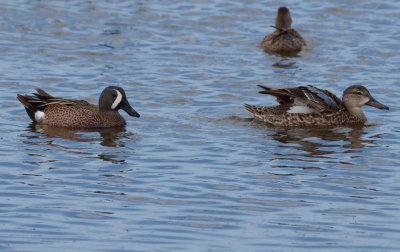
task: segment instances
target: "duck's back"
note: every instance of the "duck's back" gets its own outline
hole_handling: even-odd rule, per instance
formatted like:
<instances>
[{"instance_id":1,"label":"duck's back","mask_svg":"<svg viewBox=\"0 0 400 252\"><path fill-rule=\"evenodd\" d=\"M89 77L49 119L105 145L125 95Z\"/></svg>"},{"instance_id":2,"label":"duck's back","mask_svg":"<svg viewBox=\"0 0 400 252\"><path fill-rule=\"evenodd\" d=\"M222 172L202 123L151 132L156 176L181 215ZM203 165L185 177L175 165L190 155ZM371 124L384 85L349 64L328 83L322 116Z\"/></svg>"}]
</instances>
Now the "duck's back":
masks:
<instances>
[{"instance_id":1,"label":"duck's back","mask_svg":"<svg viewBox=\"0 0 400 252\"><path fill-rule=\"evenodd\" d=\"M302 47L302 46L307 45L306 44L304 40L300 34L294 29L288 29L290 30L282 31L276 31L267 35L262 42L261 46L264 50L273 52L286 51L300 51Z\"/></svg>"}]
</instances>

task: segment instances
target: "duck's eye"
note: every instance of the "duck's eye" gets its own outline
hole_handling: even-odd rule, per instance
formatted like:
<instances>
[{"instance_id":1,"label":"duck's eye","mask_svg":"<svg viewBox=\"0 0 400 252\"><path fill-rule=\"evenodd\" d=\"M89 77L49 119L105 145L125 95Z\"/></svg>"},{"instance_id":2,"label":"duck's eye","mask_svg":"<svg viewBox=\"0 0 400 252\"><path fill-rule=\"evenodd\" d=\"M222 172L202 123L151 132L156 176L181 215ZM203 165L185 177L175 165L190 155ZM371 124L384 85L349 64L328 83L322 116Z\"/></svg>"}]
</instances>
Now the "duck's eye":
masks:
<instances>
[{"instance_id":1,"label":"duck's eye","mask_svg":"<svg viewBox=\"0 0 400 252\"><path fill-rule=\"evenodd\" d=\"M112 97L116 98L117 96L117 94L112 94Z\"/></svg>"},{"instance_id":2,"label":"duck's eye","mask_svg":"<svg viewBox=\"0 0 400 252\"><path fill-rule=\"evenodd\" d=\"M360 96L363 94L360 90L359 92L358 90L357 95L361 95Z\"/></svg>"}]
</instances>

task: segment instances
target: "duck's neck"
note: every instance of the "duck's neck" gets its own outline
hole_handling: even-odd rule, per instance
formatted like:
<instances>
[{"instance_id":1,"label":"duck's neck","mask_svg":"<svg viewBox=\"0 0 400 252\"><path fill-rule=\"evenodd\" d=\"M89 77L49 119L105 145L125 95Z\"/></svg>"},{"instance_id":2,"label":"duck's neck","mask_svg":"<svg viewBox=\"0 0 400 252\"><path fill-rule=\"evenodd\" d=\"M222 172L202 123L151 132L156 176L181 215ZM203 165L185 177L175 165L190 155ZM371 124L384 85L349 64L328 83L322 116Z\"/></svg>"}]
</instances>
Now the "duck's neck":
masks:
<instances>
[{"instance_id":1,"label":"duck's neck","mask_svg":"<svg viewBox=\"0 0 400 252\"><path fill-rule=\"evenodd\" d=\"M280 31L285 31L290 29L292 21L290 15L286 15L278 14L278 15L275 20L275 27Z\"/></svg>"},{"instance_id":2,"label":"duck's neck","mask_svg":"<svg viewBox=\"0 0 400 252\"><path fill-rule=\"evenodd\" d=\"M290 28L291 30L291 26L284 23L277 23L279 24L275 25L276 30L280 31L280 32L289 30Z\"/></svg>"},{"instance_id":3,"label":"duck's neck","mask_svg":"<svg viewBox=\"0 0 400 252\"><path fill-rule=\"evenodd\" d=\"M358 121L362 122L366 122L366 120L367 120L365 115L362 109L360 108L362 107L352 107L350 108L346 106L346 108L351 116L356 117Z\"/></svg>"}]
</instances>

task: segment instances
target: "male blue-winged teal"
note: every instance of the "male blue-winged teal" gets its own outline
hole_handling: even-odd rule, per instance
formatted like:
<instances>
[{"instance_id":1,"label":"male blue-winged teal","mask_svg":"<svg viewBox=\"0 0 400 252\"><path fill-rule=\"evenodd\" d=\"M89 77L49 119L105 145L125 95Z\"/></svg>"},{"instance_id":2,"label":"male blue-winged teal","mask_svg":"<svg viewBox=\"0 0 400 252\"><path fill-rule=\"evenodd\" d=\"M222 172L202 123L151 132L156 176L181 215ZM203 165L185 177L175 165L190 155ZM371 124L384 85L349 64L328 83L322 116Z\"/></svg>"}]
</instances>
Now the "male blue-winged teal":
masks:
<instances>
[{"instance_id":1,"label":"male blue-winged teal","mask_svg":"<svg viewBox=\"0 0 400 252\"><path fill-rule=\"evenodd\" d=\"M301 50L302 46L306 45L305 41L302 37L296 30L291 28L292 19L291 18L289 9L285 7L280 7L278 10L277 15L275 20L275 24L274 28L277 29L272 33L268 34L262 41L261 46L265 51L270 52L296 52Z\"/></svg>"},{"instance_id":2,"label":"male blue-winged teal","mask_svg":"<svg viewBox=\"0 0 400 252\"><path fill-rule=\"evenodd\" d=\"M272 88L258 85L265 90L258 92L262 94L268 94L276 97L280 105L272 107L260 106L256 106L245 104L245 108L257 118L275 126L288 127L306 127L315 126L319 127L341 125L362 124L366 122L366 118L361 108L363 105L367 105L382 109L388 110L389 108L375 100L366 88L360 85L354 85L349 87L344 91L342 100L327 90L320 89L310 85L291 88Z\"/></svg>"},{"instance_id":3,"label":"male blue-winged teal","mask_svg":"<svg viewBox=\"0 0 400 252\"><path fill-rule=\"evenodd\" d=\"M17 99L23 104L29 117L35 122L42 124L46 124L50 126L77 128L93 128L112 127L125 126L126 123L123 117L119 114L118 110L123 109L130 115L136 117L140 116L130 105L126 97L125 92L122 88L114 86L109 86L102 91L99 100L99 106L93 105L83 100L76 100L54 97L40 89L36 89L37 93L32 94L35 96L27 95L17 95Z\"/></svg>"}]
</instances>

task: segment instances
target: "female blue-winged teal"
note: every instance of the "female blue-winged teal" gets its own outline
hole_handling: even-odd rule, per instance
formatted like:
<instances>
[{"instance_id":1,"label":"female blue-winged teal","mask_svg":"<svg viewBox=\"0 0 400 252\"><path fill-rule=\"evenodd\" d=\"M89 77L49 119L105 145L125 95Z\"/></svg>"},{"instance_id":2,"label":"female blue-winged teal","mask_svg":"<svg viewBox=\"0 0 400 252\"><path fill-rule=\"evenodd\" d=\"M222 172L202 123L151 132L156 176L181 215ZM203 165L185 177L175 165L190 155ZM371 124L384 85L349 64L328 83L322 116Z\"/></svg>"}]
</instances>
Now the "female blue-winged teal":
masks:
<instances>
[{"instance_id":1,"label":"female blue-winged teal","mask_svg":"<svg viewBox=\"0 0 400 252\"><path fill-rule=\"evenodd\" d=\"M123 117L119 114L118 110L123 109L130 115L136 117L140 116L130 105L122 88L114 86L109 86L102 91L99 100L99 106L93 105L83 100L73 100L54 97L40 89L36 89L37 93L32 94L35 96L25 95L17 95L17 99L23 104L29 117L35 122L42 124L46 124L50 126L77 128L93 128L112 127L125 126L126 123Z\"/></svg>"},{"instance_id":2,"label":"female blue-winged teal","mask_svg":"<svg viewBox=\"0 0 400 252\"><path fill-rule=\"evenodd\" d=\"M301 50L302 46L307 45L302 37L296 30L291 28L292 19L291 18L289 9L285 7L280 7L278 10L277 15L275 20L275 24L274 28L277 29L272 33L268 34L262 41L261 46L265 51L270 52L296 52Z\"/></svg>"},{"instance_id":3,"label":"female blue-winged teal","mask_svg":"<svg viewBox=\"0 0 400 252\"><path fill-rule=\"evenodd\" d=\"M349 87L344 91L342 100L327 90L319 89L311 85L292 88L278 88L276 89L258 85L265 90L258 92L262 94L268 94L276 97L280 105L274 107L256 106L245 104L245 108L257 118L275 126L290 127L330 126L341 125L362 124L366 122L366 118L361 108L363 105L367 105L382 109L388 110L389 108L375 100L366 88L360 85L354 85Z\"/></svg>"}]
</instances>

